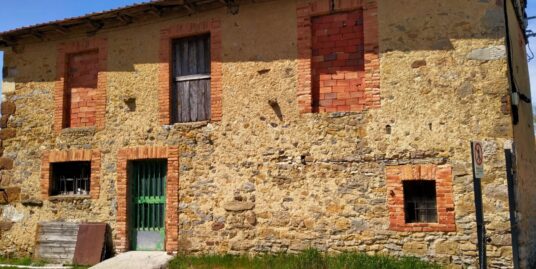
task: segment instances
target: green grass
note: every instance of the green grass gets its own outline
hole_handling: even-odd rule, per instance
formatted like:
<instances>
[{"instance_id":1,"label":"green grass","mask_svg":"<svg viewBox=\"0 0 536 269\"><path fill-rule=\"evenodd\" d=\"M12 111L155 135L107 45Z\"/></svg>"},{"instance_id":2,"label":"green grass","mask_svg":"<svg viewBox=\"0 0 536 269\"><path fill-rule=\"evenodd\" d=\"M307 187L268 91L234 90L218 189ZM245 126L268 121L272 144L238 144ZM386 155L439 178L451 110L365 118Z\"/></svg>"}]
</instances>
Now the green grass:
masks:
<instances>
[{"instance_id":1,"label":"green grass","mask_svg":"<svg viewBox=\"0 0 536 269\"><path fill-rule=\"evenodd\" d=\"M406 257L398 258L386 256L371 256L361 253L350 253L350 252L334 255L326 255L314 249L310 249L298 254L261 255L253 257L246 256L222 255L188 256L179 255L172 260L169 265L168 269L441 269L440 265L425 262L413 257Z\"/></svg>"},{"instance_id":2,"label":"green grass","mask_svg":"<svg viewBox=\"0 0 536 269\"><path fill-rule=\"evenodd\" d=\"M45 265L46 262L42 260L35 260L31 258L28 257L14 258L0 257L0 264L22 265L27 265L40 266ZM7 268L5 267L4 267L2 268Z\"/></svg>"},{"instance_id":3,"label":"green grass","mask_svg":"<svg viewBox=\"0 0 536 269\"><path fill-rule=\"evenodd\" d=\"M39 260L33 259L29 257L13 258L0 257L0 264L19 265L43 266L47 264L47 262L43 260ZM89 268L88 266L72 265L67 265L65 266L70 266L74 269L85 269ZM0 269L12 269L17 268L19 267L1 267Z\"/></svg>"}]
</instances>

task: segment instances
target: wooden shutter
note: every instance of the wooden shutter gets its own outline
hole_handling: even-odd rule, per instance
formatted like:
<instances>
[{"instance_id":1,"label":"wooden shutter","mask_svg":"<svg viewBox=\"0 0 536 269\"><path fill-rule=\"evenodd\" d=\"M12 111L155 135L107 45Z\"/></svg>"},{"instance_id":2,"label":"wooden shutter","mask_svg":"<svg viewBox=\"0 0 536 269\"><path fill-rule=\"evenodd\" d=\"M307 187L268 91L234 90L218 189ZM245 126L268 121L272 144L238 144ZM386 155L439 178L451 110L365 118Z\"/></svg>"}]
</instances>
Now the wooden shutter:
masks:
<instances>
[{"instance_id":1,"label":"wooden shutter","mask_svg":"<svg viewBox=\"0 0 536 269\"><path fill-rule=\"evenodd\" d=\"M190 122L201 121L210 119L210 84L211 76L210 72L211 68L210 53L210 35L199 36L179 39L174 41L173 48L173 76L174 80L172 92L172 122Z\"/></svg>"}]
</instances>

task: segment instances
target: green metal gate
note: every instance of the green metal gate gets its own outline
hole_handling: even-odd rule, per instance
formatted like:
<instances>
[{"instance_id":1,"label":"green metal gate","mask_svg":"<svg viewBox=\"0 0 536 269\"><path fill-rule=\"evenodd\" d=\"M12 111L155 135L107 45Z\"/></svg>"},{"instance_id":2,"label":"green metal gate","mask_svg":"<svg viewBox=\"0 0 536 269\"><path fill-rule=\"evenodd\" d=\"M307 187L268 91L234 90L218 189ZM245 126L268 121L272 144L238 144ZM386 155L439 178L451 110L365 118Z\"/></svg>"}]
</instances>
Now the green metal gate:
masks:
<instances>
[{"instance_id":1,"label":"green metal gate","mask_svg":"<svg viewBox=\"0 0 536 269\"><path fill-rule=\"evenodd\" d=\"M163 159L152 159L148 160L133 161L129 163L129 180L131 196L130 224L131 236L131 250L164 250L165 228L165 202L166 184L167 160Z\"/></svg>"}]
</instances>

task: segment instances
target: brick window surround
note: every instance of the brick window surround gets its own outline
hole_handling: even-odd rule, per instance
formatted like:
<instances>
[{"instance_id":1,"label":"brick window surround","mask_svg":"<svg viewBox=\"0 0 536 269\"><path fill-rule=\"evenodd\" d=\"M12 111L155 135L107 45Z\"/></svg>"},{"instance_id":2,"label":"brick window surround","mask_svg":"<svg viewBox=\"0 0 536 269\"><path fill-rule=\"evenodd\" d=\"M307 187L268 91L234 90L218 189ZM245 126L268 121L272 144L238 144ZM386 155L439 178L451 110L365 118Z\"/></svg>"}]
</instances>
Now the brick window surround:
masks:
<instances>
[{"instance_id":1,"label":"brick window surround","mask_svg":"<svg viewBox=\"0 0 536 269\"><path fill-rule=\"evenodd\" d=\"M348 111L357 112L380 107L380 75L377 14L377 0L310 0L299 2L297 7L298 63L298 81L297 98L300 113ZM315 76L312 70L319 65L313 63L318 57L313 57L313 20L322 20L322 16L330 15L325 20L335 19L341 13L353 14L362 12L363 46L364 51L363 60L363 67L358 68L365 71L361 76L359 72L353 72L345 79L346 72L337 72L341 70L331 70L330 73ZM321 87L318 80L327 79L326 83L336 83L327 87L315 89L315 86ZM338 44L345 41L342 33L340 36L331 40ZM323 104L312 104L317 100ZM362 79L354 78L356 75ZM323 60L325 64L331 64ZM360 46L356 42L356 47ZM323 96L314 96L319 94Z\"/></svg>"},{"instance_id":2,"label":"brick window surround","mask_svg":"<svg viewBox=\"0 0 536 269\"><path fill-rule=\"evenodd\" d=\"M390 225L390 230L398 231L419 232L452 232L456 231L454 206L453 195L453 184L452 169L450 165L443 165L424 164L420 165L408 165L390 166L386 167L387 189L389 213ZM403 181L408 181L411 180L435 180L436 184L437 223L405 223L404 197Z\"/></svg>"},{"instance_id":3,"label":"brick window surround","mask_svg":"<svg viewBox=\"0 0 536 269\"><path fill-rule=\"evenodd\" d=\"M66 113L66 109L71 106L67 105L72 101L67 99L69 95L65 93L69 88L67 77L69 74L68 70L69 60L73 55L89 53L96 51L98 55L98 73L96 91L91 97L94 101L91 105L93 113L87 115L91 118L90 122L94 122L96 129L104 129L106 97L106 81L107 59L107 38L89 38L71 42L59 43L57 50L57 77L55 85L55 89L54 100L55 104L54 123L54 130L58 135L72 120L66 117L71 113ZM79 105L84 106L84 103L76 102ZM72 127L85 126L83 125L76 125ZM84 110L79 113L85 113Z\"/></svg>"},{"instance_id":4,"label":"brick window surround","mask_svg":"<svg viewBox=\"0 0 536 269\"><path fill-rule=\"evenodd\" d=\"M117 217L116 236L115 243L117 251L122 252L128 251L130 246L128 234L129 225L128 198L127 162L132 160L155 159L167 159L167 166L165 226L165 250L170 252L178 250L178 205L179 199L178 195L179 185L179 152L178 147L150 147L125 148L118 151L118 165L116 186L117 192Z\"/></svg>"},{"instance_id":5,"label":"brick window surround","mask_svg":"<svg viewBox=\"0 0 536 269\"><path fill-rule=\"evenodd\" d=\"M41 192L42 198L46 200L49 198L50 186L52 180L51 176L51 164L54 163L84 161L91 161L90 189L89 194L92 199L98 199L100 190L100 180L101 158L101 154L100 150L92 150L76 149L74 150L56 151L56 150L44 152L42 156L41 165Z\"/></svg>"},{"instance_id":6,"label":"brick window surround","mask_svg":"<svg viewBox=\"0 0 536 269\"><path fill-rule=\"evenodd\" d=\"M205 34L210 34L211 66L211 80L210 85L211 95L211 110L210 121L221 121L222 113L222 49L221 22L217 19L212 19L207 21L196 23L186 23L172 26L161 30L159 58L160 58L159 75L159 117L161 125L166 125L171 124L171 101L172 79L171 80L172 67L171 63L172 59L172 43L174 39Z\"/></svg>"}]
</instances>

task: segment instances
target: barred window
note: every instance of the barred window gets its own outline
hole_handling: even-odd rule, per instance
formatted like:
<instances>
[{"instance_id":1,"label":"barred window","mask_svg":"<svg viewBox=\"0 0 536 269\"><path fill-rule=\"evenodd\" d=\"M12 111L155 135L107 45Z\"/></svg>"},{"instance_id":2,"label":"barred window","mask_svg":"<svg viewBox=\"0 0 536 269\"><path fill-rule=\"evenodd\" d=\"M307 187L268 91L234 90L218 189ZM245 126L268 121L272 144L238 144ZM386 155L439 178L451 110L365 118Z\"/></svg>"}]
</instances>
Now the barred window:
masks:
<instances>
[{"instance_id":1,"label":"barred window","mask_svg":"<svg viewBox=\"0 0 536 269\"><path fill-rule=\"evenodd\" d=\"M74 161L72 162L67 162L51 163L52 180L52 184L50 184L50 190L49 194L52 196L57 195L88 195L90 190L91 161Z\"/></svg>"},{"instance_id":2,"label":"barred window","mask_svg":"<svg viewBox=\"0 0 536 269\"><path fill-rule=\"evenodd\" d=\"M437 222L436 188L436 182L433 180L409 180L403 181L404 201L405 219L406 223L433 223Z\"/></svg>"}]
</instances>

